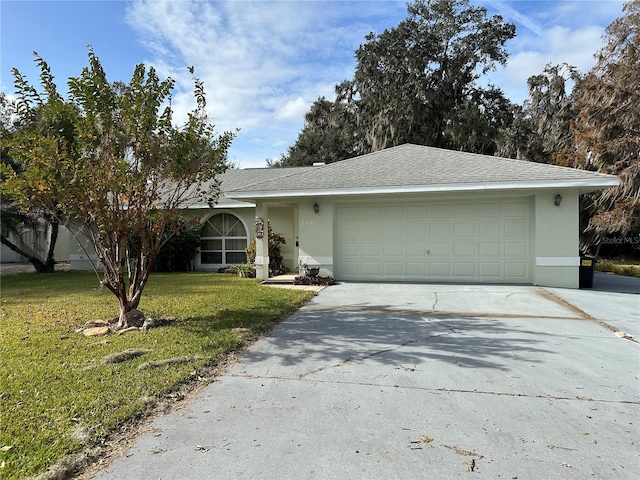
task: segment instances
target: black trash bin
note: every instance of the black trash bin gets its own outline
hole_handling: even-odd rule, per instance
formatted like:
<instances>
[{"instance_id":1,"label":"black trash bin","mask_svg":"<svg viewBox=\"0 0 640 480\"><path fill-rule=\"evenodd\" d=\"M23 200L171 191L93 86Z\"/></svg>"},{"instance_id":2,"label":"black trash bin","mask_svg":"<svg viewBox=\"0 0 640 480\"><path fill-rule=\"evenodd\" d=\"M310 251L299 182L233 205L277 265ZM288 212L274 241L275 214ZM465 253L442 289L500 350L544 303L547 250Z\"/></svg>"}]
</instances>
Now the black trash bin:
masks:
<instances>
[{"instance_id":1,"label":"black trash bin","mask_svg":"<svg viewBox=\"0 0 640 480\"><path fill-rule=\"evenodd\" d=\"M579 288L582 289L593 288L593 284L595 265L596 261L594 257L586 256L582 255L580 256L579 279Z\"/></svg>"}]
</instances>

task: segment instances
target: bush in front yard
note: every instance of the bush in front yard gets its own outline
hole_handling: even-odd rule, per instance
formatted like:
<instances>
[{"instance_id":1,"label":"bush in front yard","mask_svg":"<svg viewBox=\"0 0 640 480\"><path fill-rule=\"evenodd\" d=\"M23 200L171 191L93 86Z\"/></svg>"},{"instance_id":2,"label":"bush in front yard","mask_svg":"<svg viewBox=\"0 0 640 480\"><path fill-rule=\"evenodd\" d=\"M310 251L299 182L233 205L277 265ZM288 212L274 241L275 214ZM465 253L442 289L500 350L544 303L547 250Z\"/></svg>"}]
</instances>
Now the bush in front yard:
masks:
<instances>
[{"instance_id":1,"label":"bush in front yard","mask_svg":"<svg viewBox=\"0 0 640 480\"><path fill-rule=\"evenodd\" d=\"M297 276L294 280L294 285L299 285L322 286L328 286L335 285L336 283L333 277L329 276L330 277L323 277L317 276L313 277L309 276Z\"/></svg>"}]
</instances>

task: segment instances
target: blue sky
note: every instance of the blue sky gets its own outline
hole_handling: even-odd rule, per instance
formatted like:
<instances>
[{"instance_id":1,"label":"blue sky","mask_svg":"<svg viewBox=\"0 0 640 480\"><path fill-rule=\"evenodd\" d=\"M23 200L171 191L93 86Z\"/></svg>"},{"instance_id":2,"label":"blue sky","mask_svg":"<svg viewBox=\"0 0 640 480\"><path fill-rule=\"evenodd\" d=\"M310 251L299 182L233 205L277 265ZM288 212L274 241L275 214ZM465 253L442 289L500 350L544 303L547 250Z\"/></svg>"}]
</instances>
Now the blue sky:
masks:
<instances>
[{"instance_id":1,"label":"blue sky","mask_svg":"<svg viewBox=\"0 0 640 480\"><path fill-rule=\"evenodd\" d=\"M129 80L136 63L155 66L161 76L170 76L178 82L173 102L178 118L192 108L191 83L187 67L193 65L197 74L205 83L209 112L219 131L241 128L229 156L242 168L263 167L267 158L277 159L294 142L303 124L304 113L318 96L333 98L333 85L353 76L355 51L367 33L393 27L406 16L406 0L295 1L245 0L219 1L195 0L87 0L65 1L0 0L0 89L10 95L13 89L12 67L16 67L34 83L38 82L38 72L33 63L32 51L37 51L49 64L60 86L70 77L78 75L86 64L87 45L92 45L111 80ZM602 36L607 25L622 14L623 0L471 0L471 4L485 6L491 14L501 14L506 20L516 24L517 36L506 45L511 55L508 65L490 74L491 82L501 87L513 101L522 102L526 97L526 81L529 76L540 73L546 64L567 62L586 72L594 63L593 55L602 45Z\"/></svg>"}]
</instances>

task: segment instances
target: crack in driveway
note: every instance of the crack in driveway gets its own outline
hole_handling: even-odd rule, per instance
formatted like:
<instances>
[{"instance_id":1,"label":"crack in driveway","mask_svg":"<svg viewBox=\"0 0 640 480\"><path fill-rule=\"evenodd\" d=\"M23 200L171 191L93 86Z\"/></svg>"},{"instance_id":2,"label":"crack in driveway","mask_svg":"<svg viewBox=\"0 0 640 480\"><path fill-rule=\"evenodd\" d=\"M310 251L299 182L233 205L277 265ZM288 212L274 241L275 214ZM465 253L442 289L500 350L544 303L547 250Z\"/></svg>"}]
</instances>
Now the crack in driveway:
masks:
<instances>
[{"instance_id":1,"label":"crack in driveway","mask_svg":"<svg viewBox=\"0 0 640 480\"><path fill-rule=\"evenodd\" d=\"M396 384L392 385L382 383L332 380L312 379L303 378L302 376L293 377L262 375L238 374L229 373L227 376L235 378L242 378L252 380L265 380L298 381L314 383L363 386L382 387L422 391L433 394L452 393L486 395L506 397L515 397L539 399L588 402L612 404L640 405L640 401L634 400L618 400L598 399L582 396L571 397L555 395L499 392L471 389L439 388L412 386L401 386ZM306 375L314 372L308 372Z\"/></svg>"}]
</instances>

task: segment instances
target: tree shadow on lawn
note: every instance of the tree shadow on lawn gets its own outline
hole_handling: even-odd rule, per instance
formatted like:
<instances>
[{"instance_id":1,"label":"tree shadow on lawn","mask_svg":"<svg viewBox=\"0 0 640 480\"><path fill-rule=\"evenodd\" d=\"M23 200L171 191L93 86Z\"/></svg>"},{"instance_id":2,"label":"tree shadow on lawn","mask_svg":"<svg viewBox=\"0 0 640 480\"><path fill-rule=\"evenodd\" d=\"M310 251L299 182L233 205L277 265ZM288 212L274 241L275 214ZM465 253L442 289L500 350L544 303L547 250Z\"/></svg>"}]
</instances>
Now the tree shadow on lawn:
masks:
<instances>
[{"instance_id":1,"label":"tree shadow on lawn","mask_svg":"<svg viewBox=\"0 0 640 480\"><path fill-rule=\"evenodd\" d=\"M253 338L270 331L277 323L277 319L271 318L259 307L255 308L235 309L226 309L208 316L198 316L186 319L178 319L168 322L163 322L161 326L169 325L181 329L187 334L202 338L201 348L212 353L217 350L230 348L232 342L235 347L247 338ZM227 339L226 345L222 348L221 341L227 335L231 337Z\"/></svg>"},{"instance_id":2,"label":"tree shadow on lawn","mask_svg":"<svg viewBox=\"0 0 640 480\"><path fill-rule=\"evenodd\" d=\"M473 317L447 317L432 315L368 312L345 312L301 310L274 329L270 336L261 343L251 348L243 357L243 363L278 362L281 366L290 367L303 364L310 366L362 361L368 361L380 365L418 365L430 361L446 362L468 368L489 368L507 370L509 362L520 361L530 363L541 363L540 355L558 353L542 347L543 340L539 337L547 334L509 326L509 319L498 320Z\"/></svg>"}]
</instances>

